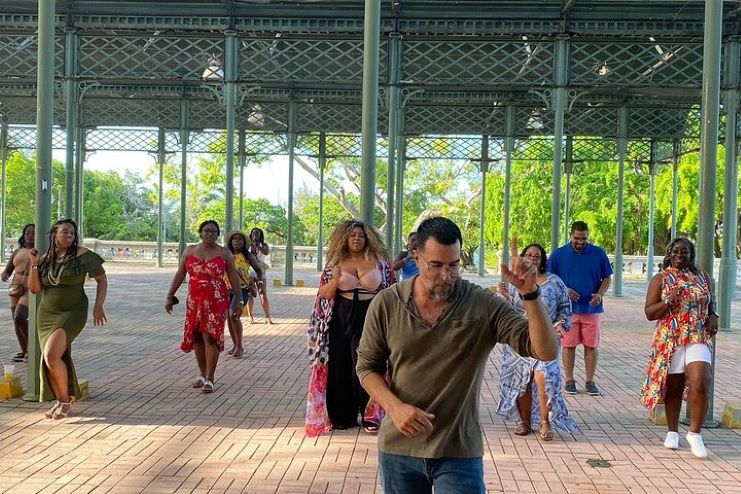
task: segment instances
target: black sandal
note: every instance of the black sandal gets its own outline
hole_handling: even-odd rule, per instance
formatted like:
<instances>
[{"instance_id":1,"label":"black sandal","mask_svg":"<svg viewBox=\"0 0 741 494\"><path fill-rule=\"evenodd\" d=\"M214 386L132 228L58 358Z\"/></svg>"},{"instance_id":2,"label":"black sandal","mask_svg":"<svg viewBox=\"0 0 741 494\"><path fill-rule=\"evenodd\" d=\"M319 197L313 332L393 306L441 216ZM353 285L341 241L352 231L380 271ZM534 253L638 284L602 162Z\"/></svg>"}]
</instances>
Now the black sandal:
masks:
<instances>
[{"instance_id":1,"label":"black sandal","mask_svg":"<svg viewBox=\"0 0 741 494\"><path fill-rule=\"evenodd\" d=\"M19 363L20 362L28 361L27 360L27 354L23 352L19 352L12 357L11 356L11 361Z\"/></svg>"},{"instance_id":2,"label":"black sandal","mask_svg":"<svg viewBox=\"0 0 741 494\"><path fill-rule=\"evenodd\" d=\"M380 428L378 424L372 421L364 420L362 422L362 426L364 431L369 434L376 434Z\"/></svg>"}]
</instances>

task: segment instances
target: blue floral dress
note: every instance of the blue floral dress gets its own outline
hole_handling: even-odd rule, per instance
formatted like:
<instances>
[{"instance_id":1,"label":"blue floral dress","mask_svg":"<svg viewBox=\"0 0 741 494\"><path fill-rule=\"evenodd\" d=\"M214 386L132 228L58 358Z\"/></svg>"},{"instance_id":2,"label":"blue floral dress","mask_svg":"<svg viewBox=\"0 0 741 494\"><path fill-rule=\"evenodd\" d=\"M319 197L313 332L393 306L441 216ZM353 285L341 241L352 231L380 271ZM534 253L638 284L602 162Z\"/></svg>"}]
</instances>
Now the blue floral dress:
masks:
<instances>
[{"instance_id":1,"label":"blue floral dress","mask_svg":"<svg viewBox=\"0 0 741 494\"><path fill-rule=\"evenodd\" d=\"M552 427L565 432L573 432L577 430L576 425L569 415L561 390L561 369L560 364L561 346L559 337L558 344L558 357L551 361L541 361L533 358L520 356L507 345L503 345L503 363L500 376L500 396L497 414L508 420L520 420L516 399L524 395L533 372L544 373L548 400L549 420ZM570 302L565 284L557 275L549 273L545 282L541 287L541 299L552 322L562 318L565 322L562 327L564 331L570 330L572 317ZM532 398L531 425L535 428L540 424L540 412L537 386L532 384ZM516 290L510 286L509 291L510 300L515 309L524 314L523 302Z\"/></svg>"}]
</instances>

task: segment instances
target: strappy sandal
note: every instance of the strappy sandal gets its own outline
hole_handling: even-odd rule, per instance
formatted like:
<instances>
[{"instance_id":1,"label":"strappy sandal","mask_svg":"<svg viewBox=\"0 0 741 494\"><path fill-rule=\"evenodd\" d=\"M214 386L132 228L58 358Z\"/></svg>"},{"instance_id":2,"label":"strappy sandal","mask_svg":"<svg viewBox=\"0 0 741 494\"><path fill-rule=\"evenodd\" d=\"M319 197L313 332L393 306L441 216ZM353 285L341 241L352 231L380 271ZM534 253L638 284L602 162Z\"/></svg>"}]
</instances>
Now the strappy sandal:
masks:
<instances>
[{"instance_id":1,"label":"strappy sandal","mask_svg":"<svg viewBox=\"0 0 741 494\"><path fill-rule=\"evenodd\" d=\"M553 433L550 427L549 421L545 420L540 422L540 427L539 436L542 441L553 441Z\"/></svg>"},{"instance_id":2,"label":"strappy sandal","mask_svg":"<svg viewBox=\"0 0 741 494\"><path fill-rule=\"evenodd\" d=\"M196 389L201 388L204 386L207 381L202 375L198 379L191 383L191 387Z\"/></svg>"},{"instance_id":3,"label":"strappy sandal","mask_svg":"<svg viewBox=\"0 0 741 494\"><path fill-rule=\"evenodd\" d=\"M203 385L201 389L203 393L212 393L214 390L214 384L211 380L206 380Z\"/></svg>"},{"instance_id":4,"label":"strappy sandal","mask_svg":"<svg viewBox=\"0 0 741 494\"><path fill-rule=\"evenodd\" d=\"M55 400L52 406L44 415L46 419L52 419L57 409L60 405L59 401Z\"/></svg>"},{"instance_id":5,"label":"strappy sandal","mask_svg":"<svg viewBox=\"0 0 741 494\"><path fill-rule=\"evenodd\" d=\"M11 357L11 361L19 363L22 362L27 361L27 354L23 352L18 352L18 353Z\"/></svg>"},{"instance_id":6,"label":"strappy sandal","mask_svg":"<svg viewBox=\"0 0 741 494\"><path fill-rule=\"evenodd\" d=\"M236 359L240 359L243 357L244 351L241 349L237 350L235 350L232 355L232 357Z\"/></svg>"},{"instance_id":7,"label":"strappy sandal","mask_svg":"<svg viewBox=\"0 0 741 494\"><path fill-rule=\"evenodd\" d=\"M375 434L379 431L379 426L376 422L365 420L362 421L362 426L364 431L369 434Z\"/></svg>"},{"instance_id":8,"label":"strappy sandal","mask_svg":"<svg viewBox=\"0 0 741 494\"><path fill-rule=\"evenodd\" d=\"M519 436L523 436L527 435L532 431L530 426L530 422L528 421L520 420L522 421L519 421L514 431L514 434Z\"/></svg>"},{"instance_id":9,"label":"strappy sandal","mask_svg":"<svg viewBox=\"0 0 741 494\"><path fill-rule=\"evenodd\" d=\"M71 410L72 406L72 401L68 402L62 402L60 401L57 408L53 414L52 419L54 420L58 420L62 419L67 418Z\"/></svg>"}]
</instances>

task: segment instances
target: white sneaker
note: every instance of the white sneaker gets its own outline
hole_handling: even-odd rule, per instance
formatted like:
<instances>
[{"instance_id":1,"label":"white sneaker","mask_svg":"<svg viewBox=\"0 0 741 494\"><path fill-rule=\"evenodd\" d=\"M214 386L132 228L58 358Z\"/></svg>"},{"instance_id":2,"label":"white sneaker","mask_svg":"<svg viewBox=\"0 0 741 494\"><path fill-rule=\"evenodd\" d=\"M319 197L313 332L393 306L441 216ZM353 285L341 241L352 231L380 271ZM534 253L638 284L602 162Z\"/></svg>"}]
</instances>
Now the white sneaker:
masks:
<instances>
[{"instance_id":1,"label":"white sneaker","mask_svg":"<svg viewBox=\"0 0 741 494\"><path fill-rule=\"evenodd\" d=\"M686 438L691 448L692 453L699 458L707 458L708 454L707 450L704 444L701 434L699 433L687 432Z\"/></svg>"},{"instance_id":2,"label":"white sneaker","mask_svg":"<svg viewBox=\"0 0 741 494\"><path fill-rule=\"evenodd\" d=\"M664 444L665 448L674 450L678 449L679 445L679 436L678 432L674 431L668 431L665 439Z\"/></svg>"}]
</instances>

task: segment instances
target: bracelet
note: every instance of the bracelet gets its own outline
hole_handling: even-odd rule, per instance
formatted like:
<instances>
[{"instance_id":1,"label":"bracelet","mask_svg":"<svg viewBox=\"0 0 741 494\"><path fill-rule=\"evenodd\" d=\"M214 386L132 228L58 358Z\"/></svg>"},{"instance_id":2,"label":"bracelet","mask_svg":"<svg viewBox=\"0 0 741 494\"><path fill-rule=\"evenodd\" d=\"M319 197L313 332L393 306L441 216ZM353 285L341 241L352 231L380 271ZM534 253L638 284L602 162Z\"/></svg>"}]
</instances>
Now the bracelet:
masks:
<instances>
[{"instance_id":1,"label":"bracelet","mask_svg":"<svg viewBox=\"0 0 741 494\"><path fill-rule=\"evenodd\" d=\"M168 298L174 298L175 294L172 294L168 293L166 297L166 298L170 299Z\"/></svg>"}]
</instances>

